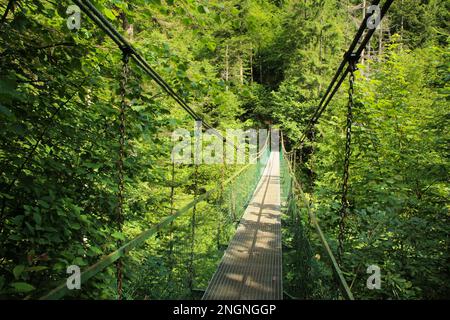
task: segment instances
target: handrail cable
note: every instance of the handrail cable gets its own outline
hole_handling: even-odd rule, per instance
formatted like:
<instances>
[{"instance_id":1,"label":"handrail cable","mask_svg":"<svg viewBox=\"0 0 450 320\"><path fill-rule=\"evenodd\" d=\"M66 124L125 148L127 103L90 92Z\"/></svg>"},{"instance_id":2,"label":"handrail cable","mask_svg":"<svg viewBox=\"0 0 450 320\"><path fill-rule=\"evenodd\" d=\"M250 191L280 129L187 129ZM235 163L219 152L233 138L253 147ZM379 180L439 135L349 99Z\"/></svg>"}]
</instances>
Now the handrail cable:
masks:
<instances>
[{"instance_id":1,"label":"handrail cable","mask_svg":"<svg viewBox=\"0 0 450 320\"><path fill-rule=\"evenodd\" d=\"M305 208L307 209L308 215L311 221L315 227L321 241L337 275L340 282L341 288L346 297L350 300L354 300L354 297L349 286L346 281L342 271L338 264L336 259L330 247L318 222L317 216L315 214L311 209L310 203L307 200L302 188L299 182L296 177L293 173L293 170L289 161L286 161L288 165L289 172L291 177L294 182L294 187L299 191L301 199L303 200ZM286 149L285 150L283 135L281 135L282 147L282 152L285 153Z\"/></svg>"},{"instance_id":2,"label":"handrail cable","mask_svg":"<svg viewBox=\"0 0 450 320\"><path fill-rule=\"evenodd\" d=\"M80 275L80 279L81 283L84 283L91 278L107 267L111 265L130 251L142 245L148 239L164 228L168 226L176 219L190 210L197 204L207 199L211 195L236 180L239 176L254 164L250 162L239 170L229 178L224 181L222 187L219 186L208 191L200 195L192 201L177 211L162 219L160 222L139 234L139 235L123 244L122 246L111 253L101 258L94 264L88 267ZM43 296L38 299L43 300L56 300L62 298L71 291L68 288L65 279L61 284ZM263 148L264 152L267 148L269 138L267 137ZM264 153L260 153L257 158L260 158Z\"/></svg>"}]
</instances>

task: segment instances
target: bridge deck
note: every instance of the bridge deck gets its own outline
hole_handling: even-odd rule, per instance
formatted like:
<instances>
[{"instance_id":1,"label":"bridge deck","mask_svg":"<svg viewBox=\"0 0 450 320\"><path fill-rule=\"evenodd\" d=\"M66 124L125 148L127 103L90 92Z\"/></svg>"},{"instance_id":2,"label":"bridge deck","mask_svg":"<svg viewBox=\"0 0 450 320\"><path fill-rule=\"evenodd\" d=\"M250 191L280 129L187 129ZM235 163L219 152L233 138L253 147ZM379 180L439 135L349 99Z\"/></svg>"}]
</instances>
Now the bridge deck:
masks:
<instances>
[{"instance_id":1,"label":"bridge deck","mask_svg":"<svg viewBox=\"0 0 450 320\"><path fill-rule=\"evenodd\" d=\"M282 266L281 231L279 157L279 152L272 151L266 168L251 201L242 218L235 234L228 247L216 272L211 280L203 298L205 300L230 299L234 300L243 299L282 299Z\"/></svg>"}]
</instances>

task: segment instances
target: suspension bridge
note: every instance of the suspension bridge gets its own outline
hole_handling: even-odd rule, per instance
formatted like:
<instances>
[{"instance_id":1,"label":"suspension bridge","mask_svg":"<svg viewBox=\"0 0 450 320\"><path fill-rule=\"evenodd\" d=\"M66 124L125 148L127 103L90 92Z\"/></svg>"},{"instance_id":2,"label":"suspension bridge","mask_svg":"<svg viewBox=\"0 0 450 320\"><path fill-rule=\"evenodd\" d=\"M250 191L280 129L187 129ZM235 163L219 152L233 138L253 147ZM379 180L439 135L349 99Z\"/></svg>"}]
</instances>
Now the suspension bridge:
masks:
<instances>
[{"instance_id":1,"label":"suspension bridge","mask_svg":"<svg viewBox=\"0 0 450 320\"><path fill-rule=\"evenodd\" d=\"M279 151L272 151L266 167L253 195L252 199L241 220L234 237L231 241L214 276L207 289L203 299L252 299L282 299L282 289L281 215L280 200L280 180Z\"/></svg>"},{"instance_id":2,"label":"suspension bridge","mask_svg":"<svg viewBox=\"0 0 450 320\"><path fill-rule=\"evenodd\" d=\"M326 253L340 292L340 298L353 300L353 296L340 268L339 259L343 252L343 238L347 208L346 198L351 136L354 71L361 54L376 29L367 29L368 14L364 19L324 95L310 120L299 145L290 144L290 151L287 151L286 142L282 136L280 145L274 146L266 142L257 156L255 163L250 163L242 167L229 178L220 180L217 187L200 193L196 181L194 199L179 210L172 209L172 214L131 240L118 242L118 249L103 257L96 263L82 270L81 277L82 285L109 267L115 266L116 270L118 299L122 298L124 258L129 252L142 246L151 238L163 232L173 232L173 226L181 216L190 216L189 235L189 246L187 262L190 277L189 288L194 290L195 266L196 231L199 226L200 204L214 205L221 212L227 212L238 225L206 287L202 291L202 299L283 299L286 295L283 289L282 246L282 232L281 219L284 214L290 215L294 222L301 224L305 217L301 212L306 211L309 224L314 227ZM314 126L348 75L350 80L350 84L346 131L347 139L344 166L339 246L336 259L319 224L310 201L303 192L301 184L294 170L301 160L303 141L314 138ZM126 99L130 65L131 60L162 88L183 109L196 121L201 121L204 128L213 130L223 141L224 145L229 142L220 132L214 129L177 94L164 79L157 74L145 59L111 24L89 0L74 0L84 13L117 44L123 55L123 64L121 78L120 130L119 135L120 144L118 174L119 180L117 200L118 230L122 230L123 223L124 183L125 170L123 164L125 155L124 148L127 103ZM71 293L64 280L60 285L41 297L41 299L60 299ZM386 13L393 1L384 1L380 14L380 21ZM217 230L218 245L221 239L220 226ZM171 202L175 186L171 185ZM380 1L375 0L372 5L378 5ZM196 180L198 168L194 166ZM174 168L171 175L175 179ZM221 219L217 224L224 223Z\"/></svg>"}]
</instances>

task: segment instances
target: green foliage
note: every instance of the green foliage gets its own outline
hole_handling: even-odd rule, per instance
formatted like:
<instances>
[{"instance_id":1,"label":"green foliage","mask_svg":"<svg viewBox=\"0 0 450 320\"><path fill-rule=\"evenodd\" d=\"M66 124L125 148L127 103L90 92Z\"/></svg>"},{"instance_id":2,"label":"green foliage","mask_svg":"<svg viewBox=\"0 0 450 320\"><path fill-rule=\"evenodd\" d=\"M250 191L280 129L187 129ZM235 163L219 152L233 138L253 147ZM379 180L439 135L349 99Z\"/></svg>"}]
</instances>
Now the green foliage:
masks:
<instances>
[{"instance_id":1,"label":"green foliage","mask_svg":"<svg viewBox=\"0 0 450 320\"><path fill-rule=\"evenodd\" d=\"M121 55L116 45L83 14L79 32L66 29L66 10L71 1L58 2L18 0L4 16L7 0L0 4L0 158L0 298L37 298L65 279L67 265L76 264L84 268L115 249L120 241L130 239L171 214L170 132L177 127L193 130L192 120L132 63L127 98L130 107L127 111L125 223L122 233L118 228L116 208ZM435 299L449 297L448 241L449 227L449 112L448 1L396 0L381 29L376 31L357 74L353 148L350 170L350 195L351 213L348 217L343 270L357 298ZM105 16L143 55L149 63L192 107L217 129L279 126L292 146L297 144L310 117L351 40L361 18L360 1L316 0L312 1L234 0L219 1L99 0L93 2ZM316 128L316 143L305 143L298 171L334 251L336 246L343 154L346 93L344 84ZM193 298L186 278L190 271L187 267L190 217L185 217L173 225L173 233L162 232L125 258L125 298ZM302 221L286 219L285 245L295 249L287 254L286 286L303 298L335 298L333 280L317 237L309 231L303 212ZM205 287L235 226L229 207L207 202L198 207L199 229L195 260L197 290ZM113 265L89 281L81 291L70 294L72 298L116 298L115 271ZM174 207L178 209L193 199L195 188L191 166L176 167ZM199 170L201 192L218 185L222 170L217 167ZM365 285L368 264L379 264L382 274L382 290L368 291ZM240 205L234 219L240 215L249 195L244 192L237 200ZM309 259L309 274L298 274L302 269L301 259ZM305 283L312 284L301 294L298 289ZM223 176L228 176L237 168L229 167ZM219 237L216 218L223 223ZM167 252L172 242L174 254Z\"/></svg>"},{"instance_id":2,"label":"green foliage","mask_svg":"<svg viewBox=\"0 0 450 320\"><path fill-rule=\"evenodd\" d=\"M341 265L356 298L433 299L448 297L448 255L449 211L448 112L448 12L434 1L408 1L396 2L388 16L383 22L381 31L376 32L357 75L350 174L350 213L346 222L345 256ZM340 53L348 46L356 30L355 20L359 22L361 11L352 9L362 2L352 0L347 8L332 1L316 1L312 3L291 1L287 3L288 13L283 21L284 31L280 32L277 44L266 51L265 58L273 75L264 88L258 89L252 102L245 104L251 117L269 119L283 129L289 144L297 147L310 117L342 57ZM345 82L316 127L316 142L306 141L302 150L302 162L297 169L309 195L334 252L336 253L345 138L345 116L348 86ZM366 289L366 267L376 263L382 270L382 290L371 290ZM292 291L304 281L296 263L298 252L294 250L286 259L294 271L285 283ZM320 244L312 233L309 238L312 252L320 256ZM295 236L298 231L294 229L284 237L291 247L297 243ZM333 297L325 289L321 297ZM318 297L309 291L307 297Z\"/></svg>"},{"instance_id":3,"label":"green foliage","mask_svg":"<svg viewBox=\"0 0 450 320\"><path fill-rule=\"evenodd\" d=\"M403 49L394 43L386 48L385 56L378 62L363 66L357 80L352 152L350 171L350 195L351 213L347 220L346 252L343 265L349 276L348 280L355 283L353 290L356 296L363 298L437 298L448 297L449 290L447 276L448 242L445 235L449 233L448 208L449 181L448 142L448 98L447 85L440 71L448 55L443 49L433 46L412 51ZM318 127L320 135L315 156L316 176L315 187L318 215L327 223L327 232L337 234L337 223L345 133L344 128L344 102L337 101ZM371 264L377 264L382 270L382 290L370 291L365 288L365 268ZM361 76L370 70L370 77Z\"/></svg>"}]
</instances>

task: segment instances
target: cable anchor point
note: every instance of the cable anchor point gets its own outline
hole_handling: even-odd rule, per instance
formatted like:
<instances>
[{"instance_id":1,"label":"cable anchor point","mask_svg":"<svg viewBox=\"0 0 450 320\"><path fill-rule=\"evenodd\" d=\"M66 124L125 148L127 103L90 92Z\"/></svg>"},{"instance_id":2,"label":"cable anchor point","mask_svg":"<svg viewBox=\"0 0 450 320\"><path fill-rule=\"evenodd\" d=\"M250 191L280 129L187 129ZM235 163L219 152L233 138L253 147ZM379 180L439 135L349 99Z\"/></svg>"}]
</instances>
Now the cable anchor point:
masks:
<instances>
[{"instance_id":1,"label":"cable anchor point","mask_svg":"<svg viewBox=\"0 0 450 320\"><path fill-rule=\"evenodd\" d=\"M347 52L344 54L344 58L348 61L351 71L355 71L357 70L357 66L356 66L358 61L360 57L361 56L356 54L356 53L351 52Z\"/></svg>"},{"instance_id":2,"label":"cable anchor point","mask_svg":"<svg viewBox=\"0 0 450 320\"><path fill-rule=\"evenodd\" d=\"M128 62L130 57L133 52L131 48L131 47L124 45L119 47L122 52L122 60L125 64L126 63Z\"/></svg>"}]
</instances>

